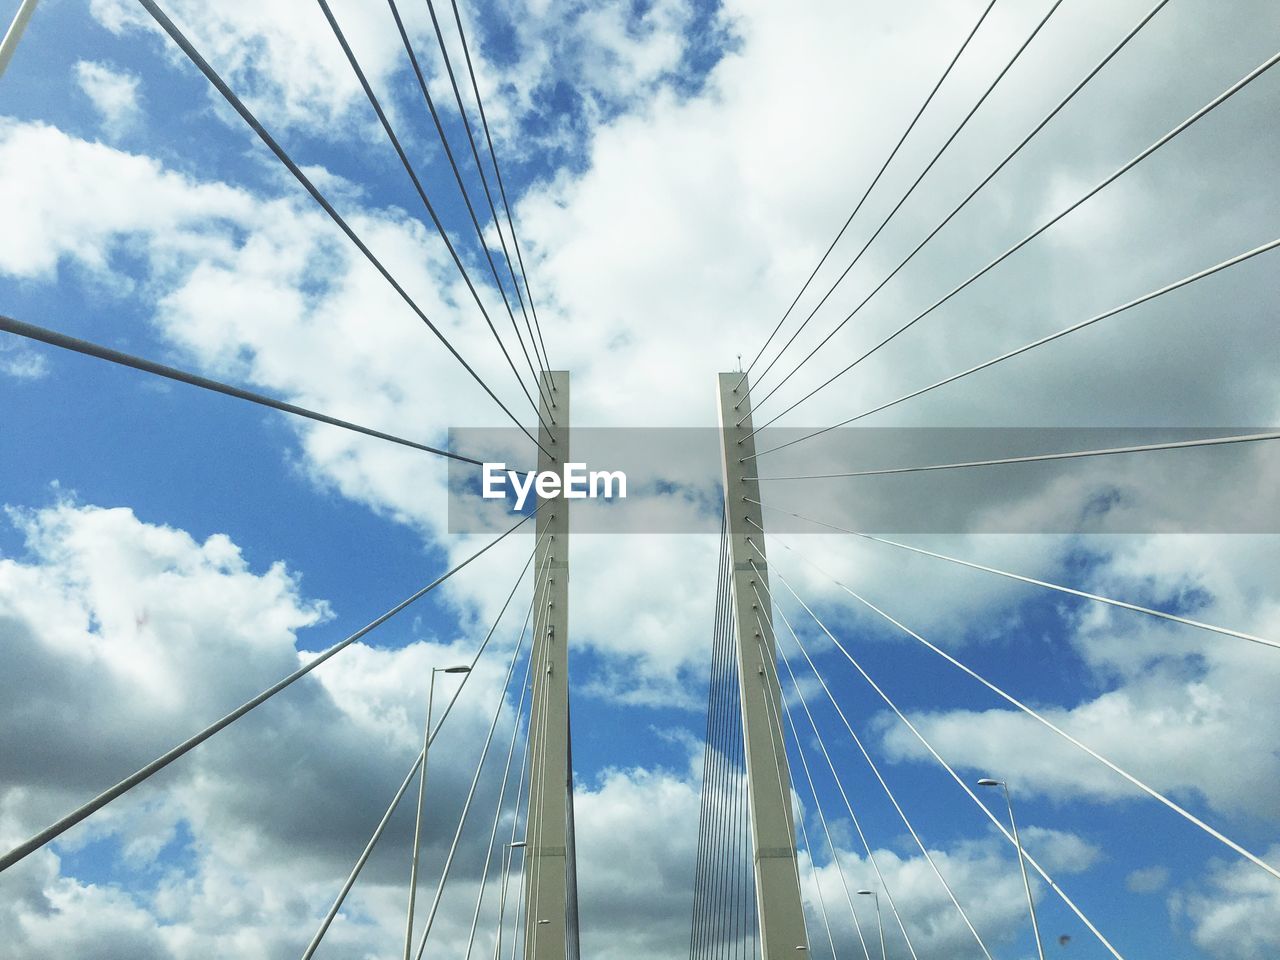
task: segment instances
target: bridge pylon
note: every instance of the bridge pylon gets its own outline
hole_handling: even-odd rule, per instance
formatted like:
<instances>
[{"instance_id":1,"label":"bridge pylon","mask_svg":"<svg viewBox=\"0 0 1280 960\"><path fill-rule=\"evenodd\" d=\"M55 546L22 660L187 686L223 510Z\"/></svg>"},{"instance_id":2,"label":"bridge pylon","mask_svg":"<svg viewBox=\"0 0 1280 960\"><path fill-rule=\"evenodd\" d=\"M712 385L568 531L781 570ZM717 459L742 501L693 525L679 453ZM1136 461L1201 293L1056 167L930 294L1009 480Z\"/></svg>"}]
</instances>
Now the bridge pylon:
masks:
<instances>
[{"instance_id":1,"label":"bridge pylon","mask_svg":"<svg viewBox=\"0 0 1280 960\"><path fill-rule=\"evenodd\" d=\"M718 398L725 504L731 568L732 618L735 631L755 883L762 960L795 960L809 950L800 890L790 782L783 732L773 706L782 702L774 668L763 659L777 656L771 627L762 631L761 624L773 624L761 508L746 498L758 499L749 381L741 372L718 374Z\"/></svg>"},{"instance_id":2,"label":"bridge pylon","mask_svg":"<svg viewBox=\"0 0 1280 960\"><path fill-rule=\"evenodd\" d=\"M539 579L535 586L535 609L542 612L542 630L533 638L533 694L530 717L530 783L525 839L524 960L576 960L579 954L572 803L568 675L568 629L569 529L568 502L561 493L541 500L535 523L539 546L533 565ZM569 457L570 380L568 371L544 371L540 403L543 424L539 430L538 471L560 471Z\"/></svg>"}]
</instances>

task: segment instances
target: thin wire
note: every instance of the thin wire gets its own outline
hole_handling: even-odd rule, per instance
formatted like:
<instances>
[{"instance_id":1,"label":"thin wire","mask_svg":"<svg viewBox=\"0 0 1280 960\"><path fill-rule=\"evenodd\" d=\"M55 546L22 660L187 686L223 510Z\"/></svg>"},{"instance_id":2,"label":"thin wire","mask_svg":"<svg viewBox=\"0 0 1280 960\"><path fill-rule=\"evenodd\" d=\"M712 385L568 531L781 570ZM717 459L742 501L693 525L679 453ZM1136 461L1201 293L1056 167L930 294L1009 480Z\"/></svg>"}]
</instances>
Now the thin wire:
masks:
<instances>
[{"instance_id":1,"label":"thin wire","mask_svg":"<svg viewBox=\"0 0 1280 960\"><path fill-rule=\"evenodd\" d=\"M740 678L732 615L733 594L727 511L725 521L721 560L724 573L724 584L718 616L719 673L716 708L717 726L714 760L713 796L716 801L716 819L713 829L713 878L715 897L710 913L714 923L716 955L727 958L731 954L740 932L737 915L730 906L734 901L740 874L737 850L732 840L740 814L739 802L742 784L735 760L735 744L742 736L741 716L737 709L740 699Z\"/></svg>"},{"instance_id":2,"label":"thin wire","mask_svg":"<svg viewBox=\"0 0 1280 960\"><path fill-rule=\"evenodd\" d=\"M802 837L810 862L810 871L817 894L818 904L825 933L831 952L832 960L839 960L837 955L818 869L814 860L812 848L802 810L798 818Z\"/></svg>"},{"instance_id":3,"label":"thin wire","mask_svg":"<svg viewBox=\"0 0 1280 960\"><path fill-rule=\"evenodd\" d=\"M419 767L425 761L427 750L420 750L403 783L394 796L385 813L349 875L303 955L302 960L310 960L341 908L347 895L355 883ZM472 671L487 647L496 630L501 618L523 579L529 567L527 562L492 626L479 646L470 663L470 669L463 676L435 726L426 745L428 749L434 742L471 675ZM536 556L536 545L529 558Z\"/></svg>"},{"instance_id":4,"label":"thin wire","mask_svg":"<svg viewBox=\"0 0 1280 960\"><path fill-rule=\"evenodd\" d=\"M309 662L226 715L157 758L0 857L0 872L4 871L143 782L301 678L430 592L512 533L528 520L531 513L466 559L359 630L320 653Z\"/></svg>"},{"instance_id":5,"label":"thin wire","mask_svg":"<svg viewBox=\"0 0 1280 960\"><path fill-rule=\"evenodd\" d=\"M746 369L732 390L736 393L779 331L834 249L906 140L997 1L990 0L939 78L856 204L854 208L786 311Z\"/></svg>"},{"instance_id":6,"label":"thin wire","mask_svg":"<svg viewBox=\"0 0 1280 960\"><path fill-rule=\"evenodd\" d=\"M722 906L723 888L720 883L722 828L725 806L722 795L725 774L722 737L725 726L722 703L725 696L724 629L724 608L727 585L726 576L725 544L722 514L722 534L713 633L713 659L708 712L709 738L706 750L710 757L709 777L703 788L709 803L707 833L703 853L707 862L705 868L709 885L708 899L703 906L704 934L703 947L712 951L720 944L723 929L720 924L724 917Z\"/></svg>"},{"instance_id":7,"label":"thin wire","mask_svg":"<svg viewBox=\"0 0 1280 960\"><path fill-rule=\"evenodd\" d=\"M929 742L853 656L849 653L821 622L813 618L869 684L947 772L975 803L1011 844L1015 844L1014 838L1001 819L995 816L978 797L971 788ZM1045 881L1113 956L1118 960L1125 960L1106 938L1056 882L1030 854L1023 851L1023 855ZM795 640L807 659L811 659L797 635ZM813 564L801 555L801 559Z\"/></svg>"},{"instance_id":8,"label":"thin wire","mask_svg":"<svg viewBox=\"0 0 1280 960\"><path fill-rule=\"evenodd\" d=\"M441 875L415 956L421 958L428 937L435 919L465 825L474 799L484 766L503 708L506 704L507 695L523 645L524 635L523 630L519 641L513 653L497 706L476 767Z\"/></svg>"},{"instance_id":9,"label":"thin wire","mask_svg":"<svg viewBox=\"0 0 1280 960\"><path fill-rule=\"evenodd\" d=\"M913 960L919 960L887 883L880 869L873 850L862 829L859 821L835 772L834 764L823 748L840 793L845 802L847 811L863 845L868 858L885 893L896 921Z\"/></svg>"},{"instance_id":10,"label":"thin wire","mask_svg":"<svg viewBox=\"0 0 1280 960\"><path fill-rule=\"evenodd\" d=\"M498 941L495 945L495 960L501 960L501 938L505 925L505 908L510 872L514 864L514 846L521 824L520 816L526 778L532 759L530 747L532 739L533 726L532 721L532 696L530 696L530 715L525 724L525 738L522 750L521 770L513 806L512 826L509 844L511 849L504 872L502 905L499 912L498 931ZM521 883L518 889L522 906L525 848L522 847ZM518 934L520 906L513 918L513 951L514 939ZM535 620L534 637L540 627L540 620ZM525 825L527 829L527 815Z\"/></svg>"},{"instance_id":11,"label":"thin wire","mask_svg":"<svg viewBox=\"0 0 1280 960\"><path fill-rule=\"evenodd\" d=\"M1280 649L1280 642L1131 603L1076 589L953 557L903 543L848 529L749 500L771 510L863 539L893 546L923 555L1078 597L1224 635ZM785 542L778 540L786 549L792 549ZM748 519L757 530L761 527Z\"/></svg>"},{"instance_id":12,"label":"thin wire","mask_svg":"<svg viewBox=\"0 0 1280 960\"><path fill-rule=\"evenodd\" d=\"M800 760L831 855L832 861L835 865L864 955L866 960L871 960L870 955L839 856L838 851L831 834L807 759L802 749L797 750ZM792 730L795 741L799 744L801 740L792 718L792 712L784 695L782 699L786 712L788 723ZM803 705L807 706L793 673L790 674L797 697ZM784 663L790 672L790 667L784 655L779 654ZM815 735L817 735L817 727L810 716ZM774 670L775 679L777 674L775 665ZM792 629L788 621L788 630Z\"/></svg>"},{"instance_id":13,"label":"thin wire","mask_svg":"<svg viewBox=\"0 0 1280 960\"><path fill-rule=\"evenodd\" d=\"M1103 312L929 385L904 395L835 424L739 459L740 463L768 453L772 453L829 432L959 380L1068 335L1103 320L1119 314L1272 250L1280 245L1278 238Z\"/></svg>"},{"instance_id":14,"label":"thin wire","mask_svg":"<svg viewBox=\"0 0 1280 960\"><path fill-rule=\"evenodd\" d=\"M1228 436L1080 451L1075 451L984 460L815 475L766 477L741 477L743 482L815 480L820 479L837 479L900 474L1013 464L1063 460L1125 454L1254 442L1280 439L1280 431L1256 434Z\"/></svg>"},{"instance_id":15,"label":"thin wire","mask_svg":"<svg viewBox=\"0 0 1280 960\"><path fill-rule=\"evenodd\" d=\"M537 679L542 685L538 730L535 743L534 765L531 769L529 803L535 813L527 814L525 862L533 889L527 894L531 900L530 909L526 911L524 940L530 945L529 953L535 955L538 930L538 910L541 890L540 881L542 869L542 825L547 793L545 762L549 732L549 711L547 707L550 685L547 672L550 666L550 632L548 627ZM550 609L552 602L549 588L554 579L549 577L546 607ZM539 694L535 686L533 706L539 708ZM535 854L533 863L529 864L530 846ZM536 781L537 794L534 798L535 772L539 774ZM532 935L527 931L531 923L533 927ZM535 833L530 832L531 825Z\"/></svg>"},{"instance_id":16,"label":"thin wire","mask_svg":"<svg viewBox=\"0 0 1280 960\"><path fill-rule=\"evenodd\" d=\"M386 827L423 762L424 752L420 750L404 779L359 857L322 922L320 928L309 943L302 956L302 960L310 960L329 928L381 837Z\"/></svg>"},{"instance_id":17,"label":"thin wire","mask_svg":"<svg viewBox=\"0 0 1280 960\"><path fill-rule=\"evenodd\" d=\"M502 231L484 167L480 157L471 123L463 102L453 67L433 3L428 0L428 7L441 54L471 151L482 185L494 228L497 233L513 286L517 296L536 356L537 347L533 332L529 325L529 320L509 252ZM504 293L504 301L510 314L513 327L520 336L513 313ZM554 399L550 396L545 396L549 405L554 406ZM500 283L495 269L495 281ZM467 57L470 68L469 51Z\"/></svg>"},{"instance_id":18,"label":"thin wire","mask_svg":"<svg viewBox=\"0 0 1280 960\"><path fill-rule=\"evenodd\" d=\"M850 735L918 847L987 960L992 960L991 955L950 885L944 876L882 775L877 765L852 727L846 716L814 665L810 663L819 681L832 703ZM784 654L780 656L789 672L798 697L801 696L799 685ZM793 626L779 605L778 611L794 640L796 633ZM822 739L810 714L816 738ZM771 604L774 598L766 585L765 590ZM749 537L747 542L760 552ZM807 703L803 704L808 714Z\"/></svg>"},{"instance_id":19,"label":"thin wire","mask_svg":"<svg viewBox=\"0 0 1280 960\"><path fill-rule=\"evenodd\" d=\"M542 362L545 369L550 370L550 362L528 280L528 272L524 263L507 196L504 182L494 147L467 40L456 0L451 0L454 16L487 144L504 208L525 289L537 339L542 349ZM516 289L519 296L519 284Z\"/></svg>"},{"instance_id":20,"label":"thin wire","mask_svg":"<svg viewBox=\"0 0 1280 960\"><path fill-rule=\"evenodd\" d=\"M509 315L519 343L537 388L541 391L541 380L534 368L519 332L505 291L483 233L447 136L430 93L407 31L394 0L387 0L388 5L407 55L439 137L476 234L477 239L489 265L491 273Z\"/></svg>"},{"instance_id":21,"label":"thin wire","mask_svg":"<svg viewBox=\"0 0 1280 960\"><path fill-rule=\"evenodd\" d=\"M1277 53L1116 170L1067 207L1031 232L886 338L757 429L767 426L828 386L906 330L941 306L1108 186L1229 99L1280 61L1280 53Z\"/></svg>"},{"instance_id":22,"label":"thin wire","mask_svg":"<svg viewBox=\"0 0 1280 960\"><path fill-rule=\"evenodd\" d=\"M780 796L784 811L792 815L787 818L794 821L793 804L789 789L789 778L785 776L783 766L786 754L785 734L776 708L768 675L764 673L766 715L768 719L772 754L774 759ZM788 841L799 897L801 888L797 847L793 823L787 840ZM766 632L758 605L754 610L759 630L756 634L758 645ZM807 919L801 903L801 917L803 921L806 951L810 942ZM762 648L762 658L767 658Z\"/></svg>"},{"instance_id":23,"label":"thin wire","mask_svg":"<svg viewBox=\"0 0 1280 960\"><path fill-rule=\"evenodd\" d=\"M804 812L801 808L796 818L810 862L811 871L817 896L820 916L831 951L833 960L838 960L824 897L805 822ZM788 726L791 730L796 750L804 764L803 750L798 733L790 718L790 706L786 703L779 684L777 697L774 696L774 685L777 679L776 667L770 675L766 670L765 684L767 697L772 710L772 715L778 726L779 738L783 740L783 753L785 757L785 731L782 725L777 702L781 700L787 711ZM756 635L762 661L767 663L772 659L764 647L763 632ZM764 631L764 622L760 612L763 603L759 603L755 610L757 621ZM797 881L799 881L798 852L796 865ZM776 642L776 633L770 628L769 632ZM752 586L759 602L760 598L753 582Z\"/></svg>"},{"instance_id":24,"label":"thin wire","mask_svg":"<svg viewBox=\"0 0 1280 960\"><path fill-rule=\"evenodd\" d=\"M415 188L438 234L446 247L519 385L542 425L549 430L549 426L543 418L538 405L533 399L488 313L471 278L428 197L414 169L367 78L326 0L316 0L320 7L388 138Z\"/></svg>"},{"instance_id":25,"label":"thin wire","mask_svg":"<svg viewBox=\"0 0 1280 960\"><path fill-rule=\"evenodd\" d=\"M822 346L842 327L929 242L1075 97L1094 76L1104 68L1163 7L1169 0L1160 0L1156 4L1103 59L1098 62L1093 68L1032 130L966 197L963 201L948 214L871 292L836 328L832 330L814 350L799 363L775 389L782 386Z\"/></svg>"},{"instance_id":26,"label":"thin wire","mask_svg":"<svg viewBox=\"0 0 1280 960\"><path fill-rule=\"evenodd\" d=\"M861 259L864 254L901 208L994 90L1061 5L1062 0L1055 0L1046 13L957 126L921 172L867 240L822 298L783 346L758 379L764 378ZM819 343L804 360L756 403L756 409L765 402L785 384L796 371L834 335L834 331Z\"/></svg>"},{"instance_id":27,"label":"thin wire","mask_svg":"<svg viewBox=\"0 0 1280 960\"><path fill-rule=\"evenodd\" d=\"M115 350L101 345L6 316L0 314L0 329L8 333L204 389L281 411L457 461L483 467L483 461L406 439L333 417L179 369Z\"/></svg>"},{"instance_id":28,"label":"thin wire","mask_svg":"<svg viewBox=\"0 0 1280 960\"><path fill-rule=\"evenodd\" d=\"M503 895L498 922L498 939L495 945L494 960L501 960L501 939L505 926L505 914L506 894L511 870L514 865L514 853L517 834L521 825L522 800L526 779L532 760L531 747L533 730L532 717L532 695L530 701L530 715L525 724L525 742L522 750L521 771L513 808L512 830L510 836L510 851L503 877ZM521 881L517 889L519 899L513 921L512 951L514 958L515 942L519 935L519 922L523 907L524 885L524 866L527 847L522 847ZM537 636L540 620L535 620L534 636ZM526 810L525 826L527 832L527 812ZM532 683L537 683L535 674Z\"/></svg>"},{"instance_id":29,"label":"thin wire","mask_svg":"<svg viewBox=\"0 0 1280 960\"><path fill-rule=\"evenodd\" d=\"M532 655L526 659L525 673L520 685L521 692L514 716L512 733L498 797L475 908L470 927L467 950L463 960L469 960L474 942L496 839L499 828L517 741L521 726L520 719L523 715L533 661ZM520 636L519 648L529 627L529 620L535 605L531 602ZM535 636L537 627L534 623Z\"/></svg>"},{"instance_id":30,"label":"thin wire","mask_svg":"<svg viewBox=\"0 0 1280 960\"><path fill-rule=\"evenodd\" d=\"M721 639L723 616L723 601L726 579L726 517L723 509L719 545L719 558L713 617L712 656L708 681L707 710L697 852L695 859L693 903L690 937L690 958L701 957L709 934L706 926L713 913L708 909L710 852L715 841L712 824L713 808L717 795L717 747L719 693L723 654Z\"/></svg>"},{"instance_id":31,"label":"thin wire","mask_svg":"<svg viewBox=\"0 0 1280 960\"><path fill-rule=\"evenodd\" d=\"M1011 704L1096 760L1183 818L1274 877L1280 880L1280 871L1203 821L1178 804L1074 737L1048 719L915 632L845 585L831 577L834 583L870 609ZM780 572L778 576L796 599L817 622L818 618L790 586Z\"/></svg>"},{"instance_id":32,"label":"thin wire","mask_svg":"<svg viewBox=\"0 0 1280 960\"><path fill-rule=\"evenodd\" d=\"M525 435L542 449L536 438L515 416L457 350L340 214L262 125L154 0L137 0L143 7L242 118L359 250L410 308L508 417Z\"/></svg>"}]
</instances>

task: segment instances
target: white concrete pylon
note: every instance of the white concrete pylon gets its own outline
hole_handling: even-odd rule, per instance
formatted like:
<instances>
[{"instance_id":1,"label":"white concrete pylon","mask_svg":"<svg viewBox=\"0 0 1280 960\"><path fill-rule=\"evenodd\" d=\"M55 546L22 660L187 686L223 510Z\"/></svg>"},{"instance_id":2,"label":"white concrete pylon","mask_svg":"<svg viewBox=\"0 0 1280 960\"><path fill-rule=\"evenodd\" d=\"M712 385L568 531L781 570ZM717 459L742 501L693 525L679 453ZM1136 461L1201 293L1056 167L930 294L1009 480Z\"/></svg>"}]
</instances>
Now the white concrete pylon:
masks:
<instances>
[{"instance_id":1,"label":"white concrete pylon","mask_svg":"<svg viewBox=\"0 0 1280 960\"><path fill-rule=\"evenodd\" d=\"M569 842L570 803L568 667L568 505L562 490L553 498L540 500L535 529L541 542L534 569L543 572L535 587L535 610L542 611L544 627L533 639L533 696L530 716L531 762L525 857L525 960L564 960L576 952L576 932L567 922L567 907L575 892L570 890ZM542 374L542 418L553 427L541 426L538 440L550 454L539 452L537 470L559 472L569 457L570 387L568 371L547 371ZM546 399L554 396L555 408L550 408Z\"/></svg>"},{"instance_id":2,"label":"white concrete pylon","mask_svg":"<svg viewBox=\"0 0 1280 960\"><path fill-rule=\"evenodd\" d=\"M733 611L739 674L756 893L760 928L761 960L795 960L798 954L807 955L808 944L799 885L790 783L783 733L768 704L782 702L774 671L766 666L761 657L775 655L773 636L761 636L760 621L772 623L768 600L759 600L757 594L769 597L761 512L756 500L754 445L748 380L739 371L718 374L718 391L725 503L732 569Z\"/></svg>"}]
</instances>

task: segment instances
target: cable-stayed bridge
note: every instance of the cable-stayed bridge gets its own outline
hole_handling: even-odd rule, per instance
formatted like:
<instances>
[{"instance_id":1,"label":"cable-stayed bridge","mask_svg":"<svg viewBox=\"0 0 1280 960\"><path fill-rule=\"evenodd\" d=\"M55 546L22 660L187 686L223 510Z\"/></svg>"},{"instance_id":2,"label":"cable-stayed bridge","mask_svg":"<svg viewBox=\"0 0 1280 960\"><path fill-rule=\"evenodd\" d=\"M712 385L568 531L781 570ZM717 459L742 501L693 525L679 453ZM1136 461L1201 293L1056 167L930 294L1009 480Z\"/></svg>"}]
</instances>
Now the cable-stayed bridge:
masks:
<instances>
[{"instance_id":1,"label":"cable-stayed bridge","mask_svg":"<svg viewBox=\"0 0 1280 960\"><path fill-rule=\"evenodd\" d=\"M931 302L909 310L891 332L821 379L811 361L840 348L834 338L980 195L999 189L1001 172L1160 15L1171 0L1160 0L1142 14L962 197L838 317L829 306L931 172L1053 20L1064 0L1051 3L924 163L909 167L904 148L1001 0L990 0L957 42L820 258L748 362L733 371L707 371L707 418L717 416L722 498L712 623L704 625L711 651L700 815L690 910L689 958L892 957L925 960L928 934L879 860L883 853L858 814L873 798L850 780L870 775L877 803L888 803L931 888L963 931L965 957L1045 955L1070 944L1074 955L1148 957L1141 943L1095 916L1105 891L1072 888L1018 825L1018 784L996 768L977 778L940 748L861 649L847 612L871 618L988 699L1074 749L1144 802L1156 830L1208 838L1225 861L1246 863L1269 883L1280 883L1280 865L1038 703L1040 695L1009 688L897 610L827 572L796 537L777 534L782 520L889 553L906 553L1178 630L1192 643L1237 644L1279 657L1280 639L1121 596L1109 596L835 522L836 516L787 511L772 491L856 478L1000 470L1011 465L1179 456L1269 445L1280 430L1238 430L1110 445L955 457L864 469L849 461L814 472L773 471L779 455L1016 359L1216 277L1229 288L1232 271L1260 257L1273 262L1280 237L1242 249L933 381L869 403L826 427L782 435L778 421L819 397L830 398L853 370L966 291L1218 111L1227 111L1280 61L1280 52L1259 62L1102 177L1040 217L1035 228L1007 248L980 251L981 266ZM413 810L415 826L406 862L404 960L440 952L433 939L449 880L461 872L465 830L485 836L478 895L468 917L467 955L538 959L580 957L579 891L593 879L577 872L569 656L573 640L570 500L540 489L536 504L511 515L509 527L380 616L198 730L0 856L0 872L9 870L300 682L425 596L512 535L532 532L533 547L472 658L432 669L421 744L406 770L300 956L326 956L326 939L397 811ZM475 386L527 442L539 473L553 472L572 458L571 372L553 364L557 330L540 319L460 8L427 0L434 50L421 50L394 0L387 0L387 29L397 37L452 175L452 183L427 183L326 0L316 2L375 118L524 400L514 411L427 312L313 175L291 155L159 2L138 0L140 7L421 323ZM938 768L955 814L1007 844L1026 921L1017 948L991 938L969 888L960 888L930 837L930 819L916 815L895 789L895 770L847 702L850 681ZM508 615L522 623L461 810L438 874L420 858L425 820L431 818L431 753L449 747L451 711ZM5 333L452 461L466 471L484 466L482 453L386 432L50 328L30 318L0 316ZM0 50L0 72L8 64L37 5L25 0ZM451 231L438 211L439 193L457 190L470 231ZM443 102L428 79L428 55L449 81ZM841 862L842 843L865 853L865 867ZM456 112L465 136L450 138L443 116ZM910 184L886 197L886 172ZM812 582L824 583L822 599L805 593Z\"/></svg>"}]
</instances>

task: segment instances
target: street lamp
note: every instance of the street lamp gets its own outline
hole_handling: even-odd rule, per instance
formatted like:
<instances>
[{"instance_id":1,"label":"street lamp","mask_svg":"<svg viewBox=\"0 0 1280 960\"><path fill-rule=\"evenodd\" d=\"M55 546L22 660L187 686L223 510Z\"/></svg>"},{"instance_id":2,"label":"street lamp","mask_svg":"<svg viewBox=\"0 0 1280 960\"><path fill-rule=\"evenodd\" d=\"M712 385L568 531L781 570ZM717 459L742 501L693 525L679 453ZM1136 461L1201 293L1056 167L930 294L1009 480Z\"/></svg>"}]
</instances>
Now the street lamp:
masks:
<instances>
[{"instance_id":1,"label":"street lamp","mask_svg":"<svg viewBox=\"0 0 1280 960\"><path fill-rule=\"evenodd\" d=\"M502 879L500 889L499 923L494 954L495 960L500 960L502 949L502 940L504 924L501 919L505 916L505 906L508 878L514 856L514 850L526 848L526 840L519 840L504 844Z\"/></svg>"},{"instance_id":2,"label":"street lamp","mask_svg":"<svg viewBox=\"0 0 1280 960\"><path fill-rule=\"evenodd\" d=\"M1005 781L989 778L982 778L977 781L977 785L984 787L1001 787L1005 795L1014 840L1027 899L1030 918L1037 949L1039 960L1045 960L1035 910L1034 901L1029 883L1023 850L1021 845L1008 787Z\"/></svg>"},{"instance_id":3,"label":"street lamp","mask_svg":"<svg viewBox=\"0 0 1280 960\"><path fill-rule=\"evenodd\" d=\"M872 897L874 901L878 927L879 937L882 950L882 960L887 960L882 919L878 899L878 892L868 889L857 890L858 895L867 895Z\"/></svg>"},{"instance_id":4,"label":"street lamp","mask_svg":"<svg viewBox=\"0 0 1280 960\"><path fill-rule=\"evenodd\" d=\"M428 754L431 737L431 726L435 675L440 672L451 674L468 674L472 668L468 665L457 665L448 667L433 667L430 676L426 719L425 723L413 846L412 852L404 952L404 960L410 960L411 955L421 832Z\"/></svg>"}]
</instances>

